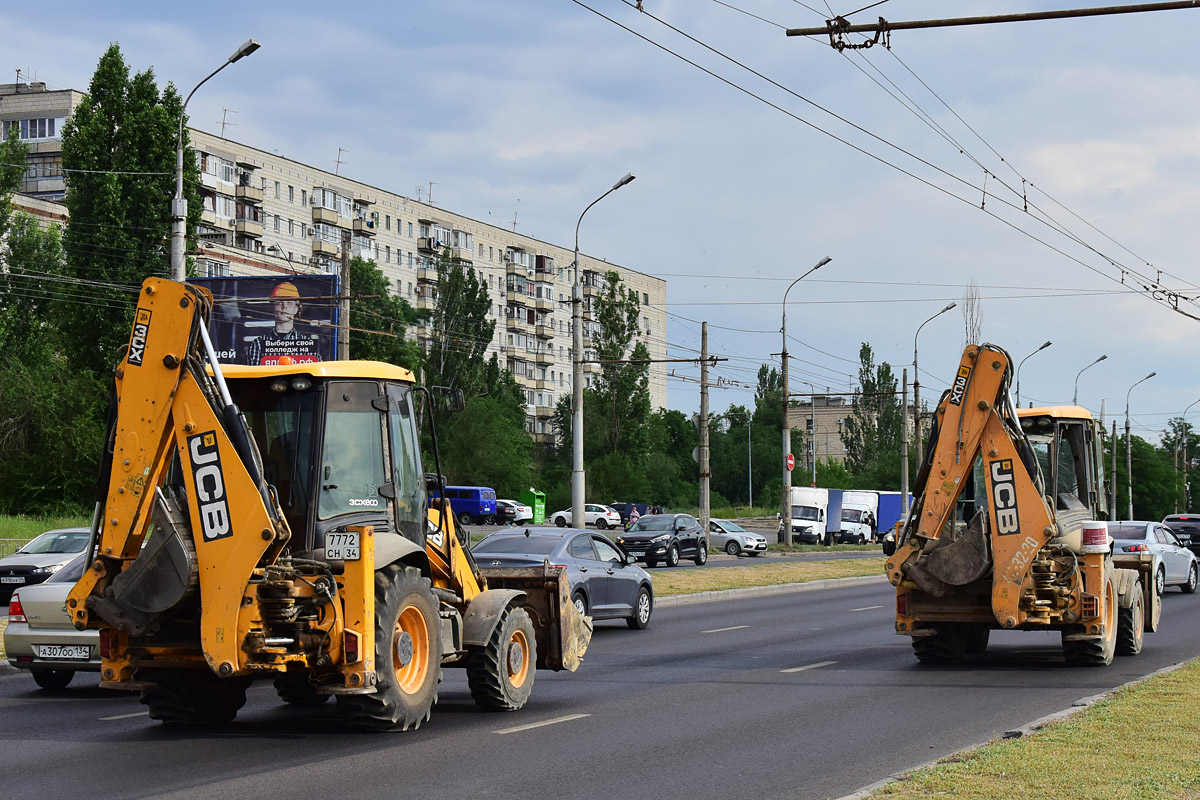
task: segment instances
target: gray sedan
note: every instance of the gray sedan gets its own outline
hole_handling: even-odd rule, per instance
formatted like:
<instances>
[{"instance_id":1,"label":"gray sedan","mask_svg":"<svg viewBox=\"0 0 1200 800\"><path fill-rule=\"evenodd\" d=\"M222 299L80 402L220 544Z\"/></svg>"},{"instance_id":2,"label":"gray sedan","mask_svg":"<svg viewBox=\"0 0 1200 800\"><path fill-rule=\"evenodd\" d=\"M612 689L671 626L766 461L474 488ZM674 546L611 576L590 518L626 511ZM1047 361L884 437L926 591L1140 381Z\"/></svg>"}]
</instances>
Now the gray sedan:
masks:
<instances>
[{"instance_id":1,"label":"gray sedan","mask_svg":"<svg viewBox=\"0 0 1200 800\"><path fill-rule=\"evenodd\" d=\"M4 632L4 644L8 659L13 666L30 671L35 682L44 689L56 690L66 688L77 671L99 672L101 668L98 630L77 631L66 611L67 597L84 570L86 557L81 553L42 584L20 588L9 601L9 623Z\"/></svg>"},{"instance_id":2,"label":"gray sedan","mask_svg":"<svg viewBox=\"0 0 1200 800\"><path fill-rule=\"evenodd\" d=\"M617 547L603 535L584 530L537 527L503 529L489 535L472 547L471 551L480 568L538 566L548 560L553 565L565 565L574 603L581 614L597 619L624 618L631 629L644 629L648 626L653 606L653 592L650 575L619 551Z\"/></svg>"},{"instance_id":3,"label":"gray sedan","mask_svg":"<svg viewBox=\"0 0 1200 800\"><path fill-rule=\"evenodd\" d=\"M736 523L725 519L711 519L709 526L709 540L712 547L722 550L728 554L736 556L743 554L750 556L757 556L767 550L767 541L763 536L746 530Z\"/></svg>"},{"instance_id":4,"label":"gray sedan","mask_svg":"<svg viewBox=\"0 0 1200 800\"><path fill-rule=\"evenodd\" d=\"M1151 552L1155 557L1155 589L1161 595L1167 586L1176 585L1185 593L1194 593L1200 580L1200 569L1196 556L1182 544L1171 530L1161 523L1149 521L1108 522L1108 533L1114 539L1113 552Z\"/></svg>"}]
</instances>

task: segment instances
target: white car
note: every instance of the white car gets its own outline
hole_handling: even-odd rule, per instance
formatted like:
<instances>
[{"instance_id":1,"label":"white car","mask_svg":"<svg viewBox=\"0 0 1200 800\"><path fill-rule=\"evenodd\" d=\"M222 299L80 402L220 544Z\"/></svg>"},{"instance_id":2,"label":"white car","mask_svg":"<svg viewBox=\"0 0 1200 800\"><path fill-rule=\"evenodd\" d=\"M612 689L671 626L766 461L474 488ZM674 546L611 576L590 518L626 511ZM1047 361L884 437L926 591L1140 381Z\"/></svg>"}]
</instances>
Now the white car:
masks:
<instances>
[{"instance_id":1,"label":"white car","mask_svg":"<svg viewBox=\"0 0 1200 800\"><path fill-rule=\"evenodd\" d=\"M751 556L756 556L768 550L766 538L758 534L748 531L732 521L721 519L710 519L709 536L711 546L722 550L728 554L736 556L743 554Z\"/></svg>"},{"instance_id":2,"label":"white car","mask_svg":"<svg viewBox=\"0 0 1200 800\"><path fill-rule=\"evenodd\" d=\"M1182 544L1171 530L1162 523L1149 521L1108 522L1108 533L1113 539L1113 553L1149 552L1154 555L1155 577L1155 589L1160 596L1167 586L1177 586L1185 593L1194 593L1200 585L1200 568L1194 554Z\"/></svg>"},{"instance_id":3,"label":"white car","mask_svg":"<svg viewBox=\"0 0 1200 800\"><path fill-rule=\"evenodd\" d=\"M506 499L499 499L496 501L498 506L505 505L512 507L514 514L513 524L519 524L523 522L532 522L533 518L533 511L532 507L514 500Z\"/></svg>"},{"instance_id":4,"label":"white car","mask_svg":"<svg viewBox=\"0 0 1200 800\"><path fill-rule=\"evenodd\" d=\"M622 521L620 513L611 507L595 504L584 504L585 525L595 525L598 529L603 530L611 528L616 529L621 529ZM548 520L560 528L572 525L572 509L555 512Z\"/></svg>"}]
</instances>

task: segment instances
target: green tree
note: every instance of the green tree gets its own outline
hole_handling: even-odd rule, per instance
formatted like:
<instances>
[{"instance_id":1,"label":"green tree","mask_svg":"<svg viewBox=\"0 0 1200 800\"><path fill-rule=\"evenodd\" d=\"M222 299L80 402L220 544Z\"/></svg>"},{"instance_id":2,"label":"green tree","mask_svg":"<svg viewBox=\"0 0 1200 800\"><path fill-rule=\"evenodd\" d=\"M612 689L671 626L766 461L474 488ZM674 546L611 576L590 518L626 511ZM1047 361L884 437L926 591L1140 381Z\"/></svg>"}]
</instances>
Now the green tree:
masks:
<instances>
[{"instance_id":1,"label":"green tree","mask_svg":"<svg viewBox=\"0 0 1200 800\"><path fill-rule=\"evenodd\" d=\"M11 203L12 196L21 187L25 171L24 166L28 151L28 146L20 140L16 126L10 128L8 139L0 142L0 239L2 239L7 231L13 210Z\"/></svg>"},{"instance_id":2,"label":"green tree","mask_svg":"<svg viewBox=\"0 0 1200 800\"><path fill-rule=\"evenodd\" d=\"M1158 447L1135 435L1131 439L1130 448L1133 471L1133 520L1159 520L1173 512L1180 497L1182 478L1174 469L1173 452L1169 449ZM1125 465L1126 443L1125 435L1119 435L1115 442L1117 450L1116 489L1116 510L1110 513L1113 519L1126 519L1128 515L1129 493L1128 473ZM1106 464L1110 463L1112 440L1110 436L1106 446Z\"/></svg>"},{"instance_id":3,"label":"green tree","mask_svg":"<svg viewBox=\"0 0 1200 800\"><path fill-rule=\"evenodd\" d=\"M461 390L467 397L484 394L487 371L484 353L493 336L496 321L487 319L491 306L486 280L478 276L472 266L464 265L445 248L437 260L438 278L436 304L430 317L430 346L423 368L425 385ZM434 416L439 425L448 422L448 411L437 405Z\"/></svg>"},{"instance_id":4,"label":"green tree","mask_svg":"<svg viewBox=\"0 0 1200 800\"><path fill-rule=\"evenodd\" d=\"M594 397L603 421L604 453L622 452L636 461L647 452L647 428L651 411L650 395L648 386L649 352L643 341L633 341L640 332L640 306L637 292L625 287L617 272L609 270L603 290L593 298L592 310L597 326L592 335L596 356L602 363Z\"/></svg>"},{"instance_id":5,"label":"green tree","mask_svg":"<svg viewBox=\"0 0 1200 800\"><path fill-rule=\"evenodd\" d=\"M853 399L851 412L844 422L843 441L846 451L846 467L853 475L856 488L890 489L899 487L903 420L897 389L898 383L888 363L884 361L876 367L871 346L865 342L861 345L859 377L860 394Z\"/></svg>"},{"instance_id":6,"label":"green tree","mask_svg":"<svg viewBox=\"0 0 1200 800\"><path fill-rule=\"evenodd\" d=\"M356 256L349 263L349 277L351 304L349 322L352 332L350 343L350 358L357 360L373 360L399 365L415 372L420 368L422 352L416 342L405 338L405 331L408 326L418 322L422 315L404 299L391 294L389 282L375 263Z\"/></svg>"},{"instance_id":7,"label":"green tree","mask_svg":"<svg viewBox=\"0 0 1200 800\"><path fill-rule=\"evenodd\" d=\"M137 288L146 276L169 272L170 202L174 192L177 130L182 112L180 97L171 84L160 92L151 69L132 75L116 43L101 57L86 94L63 128L62 160L66 177L69 220L64 238L69 276L91 282L92 303L63 308L62 324L67 355L74 367L106 375L117 359L119 348L128 341ZM185 153L185 189L189 205L187 230L192 237L201 215L196 159L189 149ZM189 238L189 250L196 244Z\"/></svg>"}]
</instances>

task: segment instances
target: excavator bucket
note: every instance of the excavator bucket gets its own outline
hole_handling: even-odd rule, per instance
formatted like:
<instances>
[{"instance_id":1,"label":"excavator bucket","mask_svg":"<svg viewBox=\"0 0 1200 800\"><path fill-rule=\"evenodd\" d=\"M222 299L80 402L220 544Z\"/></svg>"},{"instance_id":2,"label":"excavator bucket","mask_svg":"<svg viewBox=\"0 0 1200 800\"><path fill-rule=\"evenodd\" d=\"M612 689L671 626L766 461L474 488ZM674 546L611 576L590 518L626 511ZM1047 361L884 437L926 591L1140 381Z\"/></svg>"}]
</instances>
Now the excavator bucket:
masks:
<instances>
[{"instance_id":1,"label":"excavator bucket","mask_svg":"<svg viewBox=\"0 0 1200 800\"><path fill-rule=\"evenodd\" d=\"M548 562L536 567L481 567L480 571L485 578L489 589L503 588L522 591L526 594L524 606L535 626L539 669L576 671L590 642L593 628L591 618L582 616L570 599L570 590L565 568L550 566Z\"/></svg>"}]
</instances>

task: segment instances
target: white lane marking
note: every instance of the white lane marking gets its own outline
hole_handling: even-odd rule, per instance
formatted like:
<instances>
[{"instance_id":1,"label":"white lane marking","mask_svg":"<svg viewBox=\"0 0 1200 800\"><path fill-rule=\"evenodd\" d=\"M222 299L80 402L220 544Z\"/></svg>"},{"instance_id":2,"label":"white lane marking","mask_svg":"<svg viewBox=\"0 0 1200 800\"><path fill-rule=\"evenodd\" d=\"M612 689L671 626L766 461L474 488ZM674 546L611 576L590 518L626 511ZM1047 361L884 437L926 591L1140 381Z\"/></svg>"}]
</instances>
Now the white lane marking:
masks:
<instances>
[{"instance_id":1,"label":"white lane marking","mask_svg":"<svg viewBox=\"0 0 1200 800\"><path fill-rule=\"evenodd\" d=\"M573 714L539 722L522 725L495 731L493 732L497 734L506 734L520 732L541 727L584 718L591 716L590 714Z\"/></svg>"},{"instance_id":2,"label":"white lane marking","mask_svg":"<svg viewBox=\"0 0 1200 800\"><path fill-rule=\"evenodd\" d=\"M875 605L873 606L851 609L851 612L856 612L883 608L883 605Z\"/></svg>"},{"instance_id":3,"label":"white lane marking","mask_svg":"<svg viewBox=\"0 0 1200 800\"><path fill-rule=\"evenodd\" d=\"M148 710L140 712L114 716L105 717L99 718L99 721L113 721L146 716L150 715Z\"/></svg>"},{"instance_id":4,"label":"white lane marking","mask_svg":"<svg viewBox=\"0 0 1200 800\"><path fill-rule=\"evenodd\" d=\"M835 661L823 661L816 663L798 667L781 670L782 673L793 673L822 667L832 665L838 663Z\"/></svg>"},{"instance_id":5,"label":"white lane marking","mask_svg":"<svg viewBox=\"0 0 1200 800\"><path fill-rule=\"evenodd\" d=\"M750 627L747 625L738 625L724 628L708 630L701 632L706 634L711 633L725 632L730 631L747 628Z\"/></svg>"}]
</instances>

